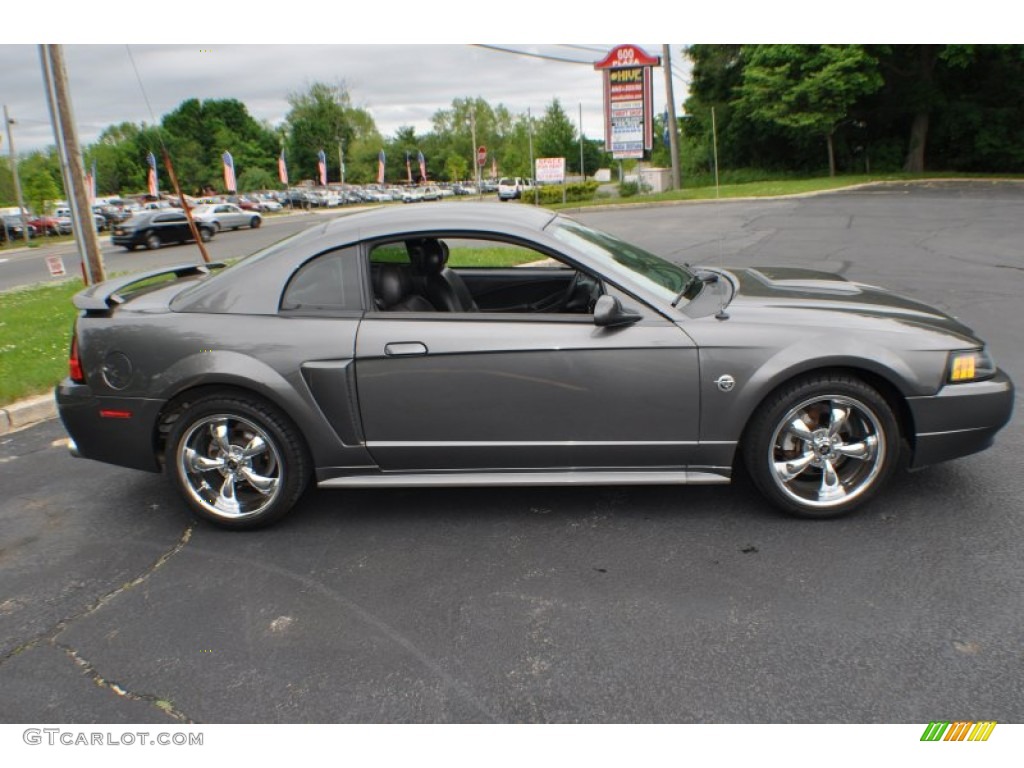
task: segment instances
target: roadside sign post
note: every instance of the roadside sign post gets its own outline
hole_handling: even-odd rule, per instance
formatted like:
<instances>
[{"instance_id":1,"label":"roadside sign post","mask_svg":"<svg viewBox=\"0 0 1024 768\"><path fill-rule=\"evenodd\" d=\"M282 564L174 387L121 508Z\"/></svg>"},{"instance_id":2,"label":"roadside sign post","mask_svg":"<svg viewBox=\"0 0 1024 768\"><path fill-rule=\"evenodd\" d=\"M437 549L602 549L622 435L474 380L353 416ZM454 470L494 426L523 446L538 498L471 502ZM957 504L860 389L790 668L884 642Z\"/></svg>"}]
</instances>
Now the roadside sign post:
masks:
<instances>
[{"instance_id":1,"label":"roadside sign post","mask_svg":"<svg viewBox=\"0 0 1024 768\"><path fill-rule=\"evenodd\" d=\"M61 257L56 255L46 256L46 261L49 273L51 277L57 278L66 276L65 266Z\"/></svg>"},{"instance_id":2,"label":"roadside sign post","mask_svg":"<svg viewBox=\"0 0 1024 768\"><path fill-rule=\"evenodd\" d=\"M487 160L487 151L486 146L481 145L477 148L476 163L476 174L475 172L477 190L481 199L483 195L482 190L481 175L482 169L485 165Z\"/></svg>"}]
</instances>

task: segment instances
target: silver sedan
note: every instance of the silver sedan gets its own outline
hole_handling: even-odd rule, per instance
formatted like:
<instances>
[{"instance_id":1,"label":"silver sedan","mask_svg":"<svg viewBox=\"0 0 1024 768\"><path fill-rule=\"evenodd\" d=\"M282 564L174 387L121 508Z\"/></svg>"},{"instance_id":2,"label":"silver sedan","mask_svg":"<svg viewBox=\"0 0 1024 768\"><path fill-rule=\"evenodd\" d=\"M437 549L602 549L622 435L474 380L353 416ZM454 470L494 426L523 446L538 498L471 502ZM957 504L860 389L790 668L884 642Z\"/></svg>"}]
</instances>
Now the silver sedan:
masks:
<instances>
[{"instance_id":1,"label":"silver sedan","mask_svg":"<svg viewBox=\"0 0 1024 768\"><path fill-rule=\"evenodd\" d=\"M218 232L227 229L237 230L242 227L258 228L262 222L262 216L257 212L244 210L233 204L224 203L199 205L192 210L192 216L195 220L209 223L215 226Z\"/></svg>"}]
</instances>

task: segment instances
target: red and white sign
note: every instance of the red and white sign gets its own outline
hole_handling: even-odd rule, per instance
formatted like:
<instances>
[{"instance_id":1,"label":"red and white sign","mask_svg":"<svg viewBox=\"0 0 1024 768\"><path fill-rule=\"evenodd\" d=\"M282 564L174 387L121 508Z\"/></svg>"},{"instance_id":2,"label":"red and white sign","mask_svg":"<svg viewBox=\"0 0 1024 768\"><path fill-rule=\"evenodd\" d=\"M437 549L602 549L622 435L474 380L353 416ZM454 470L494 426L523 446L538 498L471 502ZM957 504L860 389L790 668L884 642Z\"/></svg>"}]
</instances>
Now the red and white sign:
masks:
<instances>
[{"instance_id":1,"label":"red and white sign","mask_svg":"<svg viewBox=\"0 0 1024 768\"><path fill-rule=\"evenodd\" d=\"M479 167L483 167L486 165L487 157L487 150L485 146L481 145L477 150L477 164Z\"/></svg>"},{"instance_id":2,"label":"red and white sign","mask_svg":"<svg viewBox=\"0 0 1024 768\"><path fill-rule=\"evenodd\" d=\"M535 158L535 180L539 183L547 183L560 184L564 182L565 174L565 158Z\"/></svg>"},{"instance_id":3,"label":"red and white sign","mask_svg":"<svg viewBox=\"0 0 1024 768\"><path fill-rule=\"evenodd\" d=\"M53 277L62 277L66 276L66 272L64 264L61 257L57 256L47 256L46 261L50 276Z\"/></svg>"},{"instance_id":4,"label":"red and white sign","mask_svg":"<svg viewBox=\"0 0 1024 768\"><path fill-rule=\"evenodd\" d=\"M611 152L616 159L627 158L643 158L645 150L650 150L653 145L653 86L651 68L661 64L660 57L652 57L635 45L621 45L611 50L606 57L594 65L595 69L604 70L604 89L606 150Z\"/></svg>"}]
</instances>

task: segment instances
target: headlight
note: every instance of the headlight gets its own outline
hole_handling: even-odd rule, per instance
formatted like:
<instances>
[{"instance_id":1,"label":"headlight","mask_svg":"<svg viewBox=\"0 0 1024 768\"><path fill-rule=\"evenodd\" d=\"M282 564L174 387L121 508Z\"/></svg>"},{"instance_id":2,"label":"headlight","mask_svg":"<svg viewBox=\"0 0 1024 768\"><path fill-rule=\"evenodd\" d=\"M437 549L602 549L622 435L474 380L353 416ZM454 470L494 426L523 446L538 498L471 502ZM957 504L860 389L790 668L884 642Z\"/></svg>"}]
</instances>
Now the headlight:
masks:
<instances>
[{"instance_id":1,"label":"headlight","mask_svg":"<svg viewBox=\"0 0 1024 768\"><path fill-rule=\"evenodd\" d=\"M984 349L978 350L957 351L950 353L947 381L951 383L963 383L983 380L993 377L996 372L996 367L992 359Z\"/></svg>"}]
</instances>

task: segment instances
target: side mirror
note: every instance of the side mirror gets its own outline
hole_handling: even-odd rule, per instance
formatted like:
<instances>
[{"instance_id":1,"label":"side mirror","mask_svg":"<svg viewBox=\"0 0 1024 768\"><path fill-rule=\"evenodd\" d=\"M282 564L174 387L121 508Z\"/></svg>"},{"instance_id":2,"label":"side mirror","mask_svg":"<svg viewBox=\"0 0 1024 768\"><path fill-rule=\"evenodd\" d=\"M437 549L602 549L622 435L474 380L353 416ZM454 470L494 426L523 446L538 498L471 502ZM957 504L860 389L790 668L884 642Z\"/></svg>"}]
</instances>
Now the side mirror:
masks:
<instances>
[{"instance_id":1,"label":"side mirror","mask_svg":"<svg viewBox=\"0 0 1024 768\"><path fill-rule=\"evenodd\" d=\"M601 327L621 327L630 325L642 319L642 315L635 311L624 309L617 297L606 294L599 297L594 307L593 320L595 325Z\"/></svg>"}]
</instances>

